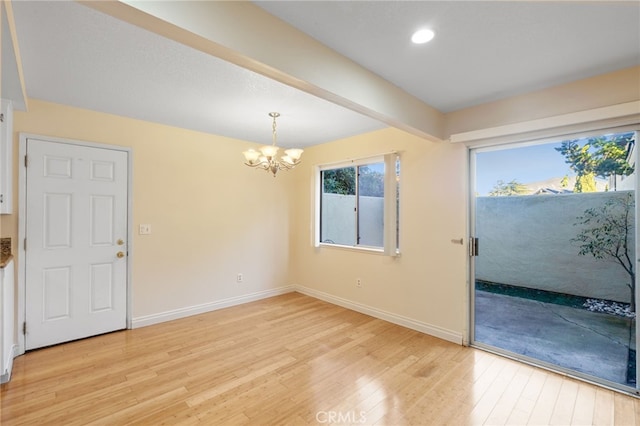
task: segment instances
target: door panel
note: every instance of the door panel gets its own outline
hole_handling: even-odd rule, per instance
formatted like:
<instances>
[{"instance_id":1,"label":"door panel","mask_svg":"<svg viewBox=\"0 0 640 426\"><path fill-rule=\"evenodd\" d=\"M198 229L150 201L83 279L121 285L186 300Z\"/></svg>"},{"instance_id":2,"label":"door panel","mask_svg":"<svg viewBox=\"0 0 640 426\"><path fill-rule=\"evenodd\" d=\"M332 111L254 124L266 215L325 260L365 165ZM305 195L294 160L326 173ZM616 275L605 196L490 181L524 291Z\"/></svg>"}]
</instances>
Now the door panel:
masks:
<instances>
[{"instance_id":1,"label":"door panel","mask_svg":"<svg viewBox=\"0 0 640 426\"><path fill-rule=\"evenodd\" d=\"M90 284L91 290L90 298L91 306L91 312L98 312L113 309L113 302L112 297L114 292L113 269L113 265L109 263L107 264L98 264L90 265L91 275L91 280Z\"/></svg>"},{"instance_id":2,"label":"door panel","mask_svg":"<svg viewBox=\"0 0 640 426\"><path fill-rule=\"evenodd\" d=\"M93 247L110 247L114 245L113 226L115 218L114 206L115 207L113 196L91 196L90 203L90 233L91 231L90 244Z\"/></svg>"},{"instance_id":3,"label":"door panel","mask_svg":"<svg viewBox=\"0 0 640 426\"><path fill-rule=\"evenodd\" d=\"M44 248L49 249L69 249L71 246L71 214L72 194L60 194L44 193L44 205L43 218L45 221L43 233L44 241Z\"/></svg>"},{"instance_id":4,"label":"door panel","mask_svg":"<svg viewBox=\"0 0 640 426\"><path fill-rule=\"evenodd\" d=\"M69 318L71 301L70 298L70 268L66 267L62 268L49 268L43 270L43 291L44 321L49 321L58 320L64 318Z\"/></svg>"},{"instance_id":5,"label":"door panel","mask_svg":"<svg viewBox=\"0 0 640 426\"><path fill-rule=\"evenodd\" d=\"M26 349L32 349L125 328L126 324L127 286L127 256L117 257L119 251L126 253L126 243L118 244L125 241L127 236L127 222L128 154L123 151L31 139L27 139L27 152L28 159L26 197Z\"/></svg>"}]
</instances>

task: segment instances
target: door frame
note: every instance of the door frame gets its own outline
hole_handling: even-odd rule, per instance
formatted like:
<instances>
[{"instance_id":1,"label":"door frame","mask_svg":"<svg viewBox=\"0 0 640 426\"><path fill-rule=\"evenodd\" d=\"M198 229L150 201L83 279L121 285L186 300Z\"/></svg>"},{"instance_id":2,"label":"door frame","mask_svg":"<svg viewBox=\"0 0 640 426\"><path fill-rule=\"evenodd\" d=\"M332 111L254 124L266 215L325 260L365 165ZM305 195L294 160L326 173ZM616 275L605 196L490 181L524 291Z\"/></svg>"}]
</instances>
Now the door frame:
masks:
<instances>
[{"instance_id":1,"label":"door frame","mask_svg":"<svg viewBox=\"0 0 640 426\"><path fill-rule=\"evenodd\" d=\"M128 147L92 142L27 133L19 133L18 168L18 194L19 198L18 207L18 261L16 271L18 283L17 295L18 299L17 313L18 355L25 354L26 342L25 335L22 331L22 326L26 321L26 261L26 255L24 243L26 236L26 168L24 163L26 154L28 139L37 139L41 141L112 150L124 152L127 154L127 169L128 173L127 186L127 244L126 249L128 253L127 260L126 283L126 329L132 329L132 266L133 257L132 194L133 186L132 149Z\"/></svg>"}]
</instances>

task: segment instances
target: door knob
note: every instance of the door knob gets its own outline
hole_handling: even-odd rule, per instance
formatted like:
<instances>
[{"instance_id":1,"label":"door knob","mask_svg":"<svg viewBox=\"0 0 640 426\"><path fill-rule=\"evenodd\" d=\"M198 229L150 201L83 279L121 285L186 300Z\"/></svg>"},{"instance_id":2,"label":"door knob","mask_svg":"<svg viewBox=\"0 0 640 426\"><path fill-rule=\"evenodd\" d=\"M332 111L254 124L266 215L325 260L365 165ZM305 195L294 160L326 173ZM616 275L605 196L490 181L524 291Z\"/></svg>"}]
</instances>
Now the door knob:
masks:
<instances>
[{"instance_id":1,"label":"door knob","mask_svg":"<svg viewBox=\"0 0 640 426\"><path fill-rule=\"evenodd\" d=\"M124 252L120 251L115 255L119 258L123 258L125 256Z\"/></svg>"},{"instance_id":2,"label":"door knob","mask_svg":"<svg viewBox=\"0 0 640 426\"><path fill-rule=\"evenodd\" d=\"M121 239L118 239L117 241L117 245L123 245L124 243L125 242Z\"/></svg>"}]
</instances>

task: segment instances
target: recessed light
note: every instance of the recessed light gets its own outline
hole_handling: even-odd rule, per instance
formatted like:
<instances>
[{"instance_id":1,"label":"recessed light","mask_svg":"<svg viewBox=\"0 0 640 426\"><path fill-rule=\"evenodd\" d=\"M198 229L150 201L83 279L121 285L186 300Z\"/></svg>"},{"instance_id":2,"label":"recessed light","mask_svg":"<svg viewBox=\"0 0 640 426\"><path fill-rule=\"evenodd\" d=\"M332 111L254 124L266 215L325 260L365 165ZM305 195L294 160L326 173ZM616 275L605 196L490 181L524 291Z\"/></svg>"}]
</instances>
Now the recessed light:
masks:
<instances>
[{"instance_id":1,"label":"recessed light","mask_svg":"<svg viewBox=\"0 0 640 426\"><path fill-rule=\"evenodd\" d=\"M434 38L435 34L432 30L426 29L422 29L417 31L411 36L411 41L416 44L422 44L426 43L430 41Z\"/></svg>"}]
</instances>

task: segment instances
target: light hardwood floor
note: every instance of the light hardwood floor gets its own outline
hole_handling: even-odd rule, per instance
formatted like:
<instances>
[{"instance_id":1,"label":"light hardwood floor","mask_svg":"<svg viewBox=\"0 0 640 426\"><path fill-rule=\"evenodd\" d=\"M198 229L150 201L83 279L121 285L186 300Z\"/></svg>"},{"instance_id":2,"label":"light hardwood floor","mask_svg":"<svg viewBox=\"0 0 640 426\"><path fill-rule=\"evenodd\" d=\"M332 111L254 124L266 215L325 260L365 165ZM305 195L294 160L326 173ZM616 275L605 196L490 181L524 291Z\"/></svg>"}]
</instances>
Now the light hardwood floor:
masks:
<instances>
[{"instance_id":1,"label":"light hardwood floor","mask_svg":"<svg viewBox=\"0 0 640 426\"><path fill-rule=\"evenodd\" d=\"M27 353L15 360L12 380L1 389L1 422L2 426L28 424L66 425L87 424L121 425L196 424L216 425L251 424L323 424L336 423L403 425L527 424L630 425L640 424L640 400L471 348L460 346L296 293L286 295L140 329L122 331Z\"/></svg>"}]
</instances>

